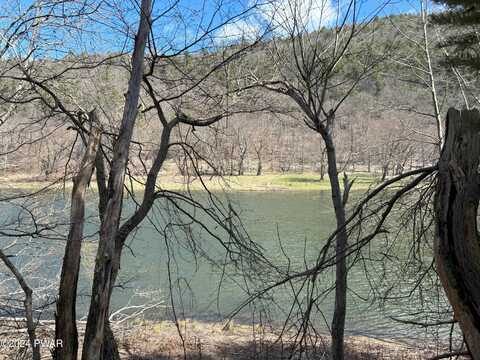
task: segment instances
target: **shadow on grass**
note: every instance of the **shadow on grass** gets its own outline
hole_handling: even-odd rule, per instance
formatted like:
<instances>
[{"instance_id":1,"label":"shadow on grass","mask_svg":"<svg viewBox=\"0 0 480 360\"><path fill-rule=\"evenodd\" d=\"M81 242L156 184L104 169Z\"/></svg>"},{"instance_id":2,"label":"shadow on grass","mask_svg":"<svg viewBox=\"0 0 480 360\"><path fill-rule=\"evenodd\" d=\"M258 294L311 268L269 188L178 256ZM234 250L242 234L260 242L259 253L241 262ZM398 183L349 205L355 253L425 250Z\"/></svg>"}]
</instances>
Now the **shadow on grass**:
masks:
<instances>
[{"instance_id":1,"label":"shadow on grass","mask_svg":"<svg viewBox=\"0 0 480 360\"><path fill-rule=\"evenodd\" d=\"M320 180L320 178L316 179L314 179L316 178L297 177L288 177L283 180L284 182L293 183L306 183L319 184L325 181Z\"/></svg>"}]
</instances>

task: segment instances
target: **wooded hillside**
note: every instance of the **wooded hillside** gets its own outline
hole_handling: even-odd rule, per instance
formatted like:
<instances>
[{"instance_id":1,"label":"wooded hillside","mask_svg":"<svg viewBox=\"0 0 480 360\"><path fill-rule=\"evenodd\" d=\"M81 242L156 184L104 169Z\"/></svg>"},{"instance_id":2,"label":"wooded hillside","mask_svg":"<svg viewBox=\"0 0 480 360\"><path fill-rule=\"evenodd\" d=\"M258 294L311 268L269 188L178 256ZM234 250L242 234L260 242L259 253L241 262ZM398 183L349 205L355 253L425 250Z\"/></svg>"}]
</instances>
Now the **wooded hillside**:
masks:
<instances>
[{"instance_id":1,"label":"wooded hillside","mask_svg":"<svg viewBox=\"0 0 480 360\"><path fill-rule=\"evenodd\" d=\"M418 44L422 36L422 25L417 15L395 15L374 20L364 32L339 71L347 78L362 67L362 48L371 48L378 55L378 65L362 79L336 117L335 133L341 170L374 172L383 177L431 164L436 160L435 141L435 116L431 109L431 94L424 70L425 54ZM229 98L216 99L210 92L202 101L205 108L228 106L241 113L229 115L226 120L206 128L193 128L187 125L179 127L172 136L192 145L199 159L199 170L209 174L233 175L314 171L324 175L326 171L325 151L319 137L311 134L308 128L295 120L302 117L280 96L266 99L265 95L244 97L234 90L242 85L238 77L247 77L251 73L267 74L273 70L266 55L270 50L271 40L265 39L242 59L227 65L224 71L218 72L208 82L212 88L225 85L233 91ZM51 178L75 166L83 150L80 142L72 149L70 145L76 133L62 122L60 113L58 122L46 121L52 116L47 105L36 99L27 105L12 105L8 95L14 94L15 86L8 68L8 62L4 61L2 97L9 102L2 105L2 117L16 118L1 128L0 173L5 178L21 178L26 175L40 179ZM111 55L70 55L58 61L37 59L36 71L45 82L54 87L71 103L85 109L96 107L103 115L120 113L128 74L125 64L128 58ZM183 73L192 79L201 79L209 69L209 64L235 51L237 44L224 48L218 47L172 59L165 59L158 70L158 80L166 93L180 92L182 86L174 80ZM451 105L463 106L461 81L467 81L470 89L474 89L475 83L464 78L460 79L449 69L441 66L443 51L432 44L431 48L437 88L442 114ZM143 162L149 163L159 143L157 135L161 125L147 114L140 117L134 138L147 145L136 150L131 158L132 172ZM173 174L186 174L189 161L181 149L172 149L168 156L168 173ZM144 96L139 110L144 110L152 104ZM106 126L117 127L114 118L105 118ZM172 99L169 111L174 114L177 100ZM201 88L188 96L203 96ZM72 152L74 161L67 162ZM33 123L24 119L37 118Z\"/></svg>"}]
</instances>

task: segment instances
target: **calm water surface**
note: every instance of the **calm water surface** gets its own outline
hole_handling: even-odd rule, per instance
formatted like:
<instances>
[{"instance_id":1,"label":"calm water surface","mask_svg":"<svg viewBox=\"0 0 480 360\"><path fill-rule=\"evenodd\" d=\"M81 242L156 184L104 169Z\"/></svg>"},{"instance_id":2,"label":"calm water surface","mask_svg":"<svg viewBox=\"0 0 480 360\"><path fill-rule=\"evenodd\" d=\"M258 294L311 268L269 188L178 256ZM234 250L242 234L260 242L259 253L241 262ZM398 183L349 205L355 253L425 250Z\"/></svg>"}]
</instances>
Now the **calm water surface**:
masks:
<instances>
[{"instance_id":1,"label":"calm water surface","mask_svg":"<svg viewBox=\"0 0 480 360\"><path fill-rule=\"evenodd\" d=\"M222 269L205 260L200 256L192 256L192 248L199 254L203 251L218 263L223 261L224 253L216 241L196 226L192 226L196 241L194 248L181 230L175 233L176 238L166 243L161 231L169 216L160 203L150 220L145 222L130 240L124 254L120 278L122 287L115 290L112 308L116 309L153 299L163 299L163 306L147 313L148 318L171 318L172 301L179 316L215 321L222 319L238 307L248 296L241 276L226 277ZM251 239L262 246L268 259L277 264L286 265L289 260L292 268L301 269L305 262L311 263L335 225L329 191L316 192L241 192L229 195ZM421 299L398 298L382 307L372 291L372 283L398 289L404 287L406 292L410 290L410 285L398 266L390 265L386 267L372 261L366 263L368 268L362 265L357 265L350 269L347 326L347 333L386 338L413 338L424 335L424 331L400 324L390 319L415 312L423 305ZM79 313L84 315L88 304L88 297L96 245L95 240L97 227L93 205L91 205L89 221L84 232L88 235L83 249L82 274L79 289L80 294ZM40 244L30 241L29 249L44 255L41 259L45 264L40 268L51 277L57 276L64 245L61 241L53 240ZM61 196L51 200L47 212L58 215L68 208L68 204ZM287 310L292 300L288 289L280 288L275 298L281 307ZM386 250L387 243L380 239L363 253L372 258ZM321 302L320 309L329 323L331 319L333 304L332 296L328 296ZM399 264L402 258L408 254L408 244L392 245ZM246 307L237 316L237 321L252 322L252 307ZM277 307L272 307L270 315L273 320L282 321L285 317ZM0 210L10 219L17 210L4 205ZM333 278L333 271L328 271L319 281L321 287ZM315 316L320 327L328 328L318 312ZM423 301L438 295L425 293ZM127 199L126 204L130 211L135 207ZM17 261L27 263L26 257L19 256ZM195 214L198 219L205 220L202 214ZM170 258L170 272L167 266ZM257 288L261 288L261 284L256 283Z\"/></svg>"}]
</instances>

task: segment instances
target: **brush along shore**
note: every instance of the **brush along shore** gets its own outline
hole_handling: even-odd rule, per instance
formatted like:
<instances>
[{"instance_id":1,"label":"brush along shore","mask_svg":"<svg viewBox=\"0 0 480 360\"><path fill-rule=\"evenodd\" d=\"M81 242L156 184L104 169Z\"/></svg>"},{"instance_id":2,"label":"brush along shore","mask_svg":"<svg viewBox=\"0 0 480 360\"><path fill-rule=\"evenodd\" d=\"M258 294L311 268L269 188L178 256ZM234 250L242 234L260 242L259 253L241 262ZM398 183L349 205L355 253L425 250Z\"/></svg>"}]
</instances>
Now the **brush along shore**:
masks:
<instances>
[{"instance_id":1,"label":"brush along shore","mask_svg":"<svg viewBox=\"0 0 480 360\"><path fill-rule=\"evenodd\" d=\"M156 322L141 320L111 325L119 346L121 358L127 360L175 360L185 359L228 360L266 359L273 360L288 359L293 348L293 340L286 334L279 340L279 329L257 325L244 325L233 322L226 323L183 320L176 323L169 321ZM348 336L346 340L346 360L416 360L432 358L444 352L432 344L416 344L370 338L363 336ZM23 321L0 320L0 345L4 345L0 352L0 359L13 359L28 358L29 346L12 346L16 344L29 344ZM329 337L325 336L308 337L308 340L302 350L308 353L310 359L328 359ZM37 328L37 336L45 346L42 350L42 358L49 358L50 350L47 345L54 343L54 321L42 321ZM83 334L85 323L79 322L79 334ZM292 359L301 358L298 352Z\"/></svg>"}]
</instances>

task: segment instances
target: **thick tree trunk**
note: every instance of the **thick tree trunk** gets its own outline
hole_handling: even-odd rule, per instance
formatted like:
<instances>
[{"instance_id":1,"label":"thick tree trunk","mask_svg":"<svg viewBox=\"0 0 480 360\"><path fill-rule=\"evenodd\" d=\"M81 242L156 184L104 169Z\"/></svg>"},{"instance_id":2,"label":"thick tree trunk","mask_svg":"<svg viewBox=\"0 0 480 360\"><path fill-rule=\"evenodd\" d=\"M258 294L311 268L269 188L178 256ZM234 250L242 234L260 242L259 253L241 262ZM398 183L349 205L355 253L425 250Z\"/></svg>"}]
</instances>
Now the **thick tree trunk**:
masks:
<instances>
[{"instance_id":1,"label":"thick tree trunk","mask_svg":"<svg viewBox=\"0 0 480 360\"><path fill-rule=\"evenodd\" d=\"M480 243L477 227L477 214L480 196L479 162L480 158L480 114L478 110L462 111L450 109L447 116L446 134L445 143L439 164L437 191L435 201L435 208L437 220L437 235L435 239L435 258L437 271L455 315L463 332L466 342L474 360L480 360Z\"/></svg>"},{"instance_id":2,"label":"thick tree trunk","mask_svg":"<svg viewBox=\"0 0 480 360\"><path fill-rule=\"evenodd\" d=\"M73 181L70 216L70 227L62 267L59 291L59 297L57 301L56 322L55 330L56 334L55 360L76 360L78 351L78 334L76 324L76 302L80 260L81 256L81 245L83 238L83 233L85 209L85 194L92 175L95 163L96 155L101 134L100 129L95 127L97 121L94 109L89 115L92 126L90 137L78 172Z\"/></svg>"},{"instance_id":3,"label":"thick tree trunk","mask_svg":"<svg viewBox=\"0 0 480 360\"><path fill-rule=\"evenodd\" d=\"M346 217L338 175L337 163L335 146L329 133L324 136L327 153L328 172L331 189L332 202L334 207L337 227L339 230L336 237L336 270L335 293L335 306L331 329L332 342L331 346L332 360L344 360L344 337L346 309L347 275L347 260L345 255L347 246L347 232L345 228Z\"/></svg>"},{"instance_id":4,"label":"thick tree trunk","mask_svg":"<svg viewBox=\"0 0 480 360\"><path fill-rule=\"evenodd\" d=\"M135 41L134 51L132 55L132 70L127 92L123 115L118 138L115 144L108 185L108 198L100 231L100 237L95 266L91 300L87 322L82 356L82 360L100 360L103 353L105 323L108 319L109 304L111 289L110 285L112 276L116 237L122 212L123 190L130 143L133 133L136 117L144 66L144 56L146 44L150 28L150 17L152 4L152 0L142 0L140 11L140 22Z\"/></svg>"},{"instance_id":5,"label":"thick tree trunk","mask_svg":"<svg viewBox=\"0 0 480 360\"><path fill-rule=\"evenodd\" d=\"M104 335L103 355L103 360L120 360L120 357L118 349L118 345L111 328L109 320L105 322Z\"/></svg>"},{"instance_id":6,"label":"thick tree trunk","mask_svg":"<svg viewBox=\"0 0 480 360\"><path fill-rule=\"evenodd\" d=\"M96 178L98 189L98 194L99 198L98 203L99 218L101 223L103 222L104 216L105 211L108 200L107 191L106 174L103 154L102 153L100 148L97 152L96 163L95 162L96 174ZM117 343L111 328L109 321L106 321L104 331L103 360L120 360L120 357Z\"/></svg>"}]
</instances>

